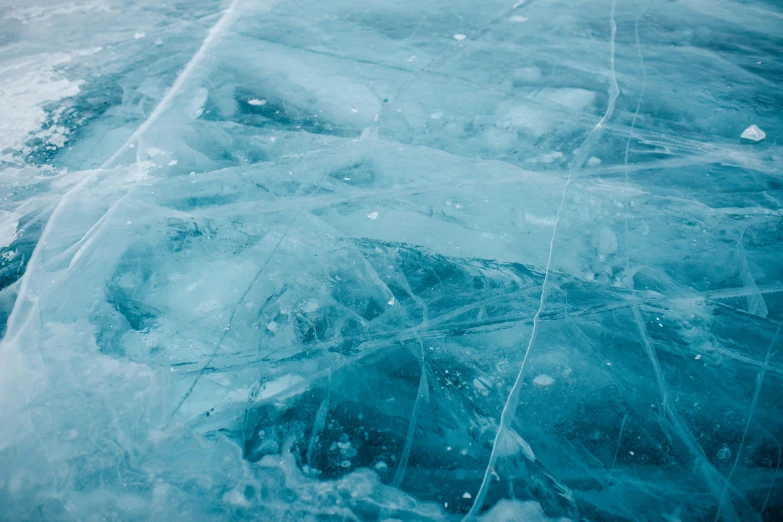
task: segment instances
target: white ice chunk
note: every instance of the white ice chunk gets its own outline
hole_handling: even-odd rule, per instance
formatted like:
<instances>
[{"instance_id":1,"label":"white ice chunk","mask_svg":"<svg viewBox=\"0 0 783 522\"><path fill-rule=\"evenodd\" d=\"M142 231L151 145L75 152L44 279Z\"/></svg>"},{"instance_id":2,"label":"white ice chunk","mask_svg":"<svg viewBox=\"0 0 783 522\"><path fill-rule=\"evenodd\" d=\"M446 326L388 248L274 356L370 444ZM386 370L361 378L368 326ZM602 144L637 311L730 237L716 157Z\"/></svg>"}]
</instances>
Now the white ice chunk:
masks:
<instances>
[{"instance_id":1,"label":"white ice chunk","mask_svg":"<svg viewBox=\"0 0 783 522\"><path fill-rule=\"evenodd\" d=\"M744 130L741 135L741 139L757 143L763 141L766 137L766 133L754 124Z\"/></svg>"}]
</instances>

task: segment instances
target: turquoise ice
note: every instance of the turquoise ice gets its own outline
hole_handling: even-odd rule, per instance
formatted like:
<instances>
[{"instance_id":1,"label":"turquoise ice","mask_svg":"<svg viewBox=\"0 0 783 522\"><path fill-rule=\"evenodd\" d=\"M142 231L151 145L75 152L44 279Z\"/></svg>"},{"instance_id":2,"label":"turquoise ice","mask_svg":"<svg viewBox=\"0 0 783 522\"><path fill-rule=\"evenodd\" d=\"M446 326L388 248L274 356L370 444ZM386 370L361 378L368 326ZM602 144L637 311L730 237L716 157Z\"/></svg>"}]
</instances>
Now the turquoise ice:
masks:
<instances>
[{"instance_id":1,"label":"turquoise ice","mask_svg":"<svg viewBox=\"0 0 783 522\"><path fill-rule=\"evenodd\" d=\"M783 8L774 0L419 0L128 0L0 0L0 427L0 520L526 521L770 521L783 519L783 477L779 476L783 430L783 180Z\"/></svg>"}]
</instances>

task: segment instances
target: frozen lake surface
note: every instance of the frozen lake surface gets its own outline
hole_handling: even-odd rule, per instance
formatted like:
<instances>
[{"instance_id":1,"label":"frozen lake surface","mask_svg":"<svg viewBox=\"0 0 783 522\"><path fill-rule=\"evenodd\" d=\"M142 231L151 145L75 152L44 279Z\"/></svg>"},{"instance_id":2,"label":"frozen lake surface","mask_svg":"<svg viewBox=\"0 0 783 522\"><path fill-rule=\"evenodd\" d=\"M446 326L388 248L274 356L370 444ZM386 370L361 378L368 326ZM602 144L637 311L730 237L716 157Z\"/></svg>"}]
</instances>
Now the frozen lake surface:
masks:
<instances>
[{"instance_id":1,"label":"frozen lake surface","mask_svg":"<svg viewBox=\"0 0 783 522\"><path fill-rule=\"evenodd\" d=\"M774 521L783 519L783 335L783 5L771 0L0 0L0 472L0 519L11 521L550 521Z\"/></svg>"}]
</instances>

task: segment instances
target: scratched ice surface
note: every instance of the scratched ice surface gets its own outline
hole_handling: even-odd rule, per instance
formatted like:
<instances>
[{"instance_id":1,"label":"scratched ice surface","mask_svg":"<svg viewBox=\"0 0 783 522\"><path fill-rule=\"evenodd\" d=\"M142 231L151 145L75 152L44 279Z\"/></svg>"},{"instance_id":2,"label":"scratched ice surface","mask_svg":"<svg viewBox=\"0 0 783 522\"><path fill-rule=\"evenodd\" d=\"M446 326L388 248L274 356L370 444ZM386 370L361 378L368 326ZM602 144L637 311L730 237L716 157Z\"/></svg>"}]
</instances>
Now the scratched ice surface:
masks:
<instances>
[{"instance_id":1,"label":"scratched ice surface","mask_svg":"<svg viewBox=\"0 0 783 522\"><path fill-rule=\"evenodd\" d=\"M2 0L0 27L0 283L4 336L0 349L0 520L224 520L337 521L432 520L739 521L783 519L783 476L778 476L783 438L783 254L783 150L783 10L775 0L481 0L321 0ZM739 140L751 124L767 133L759 144Z\"/></svg>"}]
</instances>

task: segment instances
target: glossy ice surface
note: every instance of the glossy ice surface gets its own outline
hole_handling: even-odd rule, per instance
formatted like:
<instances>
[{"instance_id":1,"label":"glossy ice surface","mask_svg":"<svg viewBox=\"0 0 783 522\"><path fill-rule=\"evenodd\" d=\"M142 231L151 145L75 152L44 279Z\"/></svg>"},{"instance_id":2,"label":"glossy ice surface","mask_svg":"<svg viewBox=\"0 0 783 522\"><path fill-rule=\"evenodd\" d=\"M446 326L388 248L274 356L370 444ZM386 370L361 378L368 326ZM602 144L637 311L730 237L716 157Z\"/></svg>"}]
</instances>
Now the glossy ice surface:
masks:
<instances>
[{"instance_id":1,"label":"glossy ice surface","mask_svg":"<svg viewBox=\"0 0 783 522\"><path fill-rule=\"evenodd\" d=\"M5 334L0 349L0 520L123 520L391 521L396 520L770 521L783 519L783 476L779 476L783 430L783 228L783 6L770 0L0 0L0 303Z\"/></svg>"}]
</instances>

